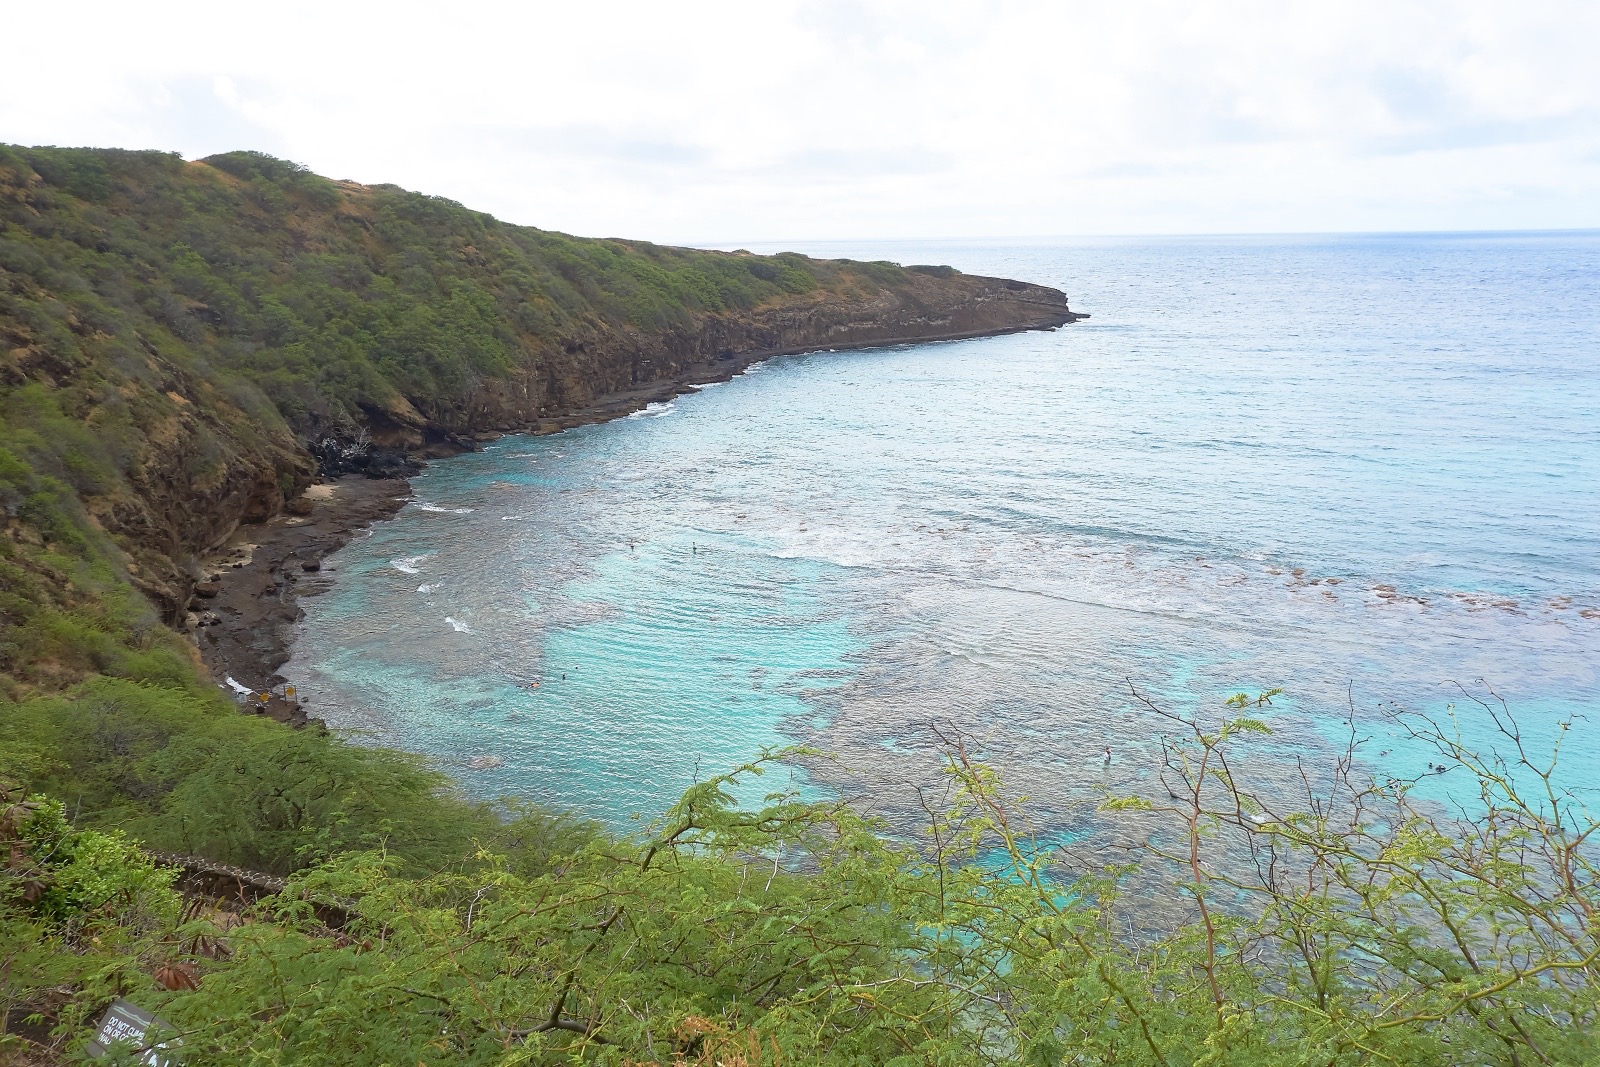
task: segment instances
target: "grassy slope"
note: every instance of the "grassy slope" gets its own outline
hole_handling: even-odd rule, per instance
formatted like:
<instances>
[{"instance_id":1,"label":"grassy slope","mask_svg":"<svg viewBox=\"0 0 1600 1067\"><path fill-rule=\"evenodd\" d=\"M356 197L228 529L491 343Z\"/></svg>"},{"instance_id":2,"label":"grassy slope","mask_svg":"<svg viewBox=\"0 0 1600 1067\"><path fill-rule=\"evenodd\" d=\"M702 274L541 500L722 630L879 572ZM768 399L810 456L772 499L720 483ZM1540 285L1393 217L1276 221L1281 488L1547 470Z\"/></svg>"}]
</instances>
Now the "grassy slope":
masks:
<instances>
[{"instance_id":1,"label":"grassy slope","mask_svg":"<svg viewBox=\"0 0 1600 1067\"><path fill-rule=\"evenodd\" d=\"M422 800L441 784L401 756L377 758L238 718L201 677L189 647L168 631L144 594L177 602L193 557L238 518L266 517L312 475L304 438L353 431L371 411L410 413L455 403L483 380L511 374L602 330L665 330L701 316L828 294L856 296L906 281L901 267L697 252L632 242L588 240L509 225L437 197L332 182L273 158L240 152L193 164L165 153L0 147L0 723L0 770L61 796L84 822L135 822L152 842L282 871L306 862L306 837L331 832L319 820L337 810L350 841L372 833L414 799L422 850L440 811ZM261 749L230 776L198 754ZM310 791L279 811L260 799L286 783ZM389 811L354 798L390 796ZM379 794L363 786L396 774Z\"/></svg>"},{"instance_id":2,"label":"grassy slope","mask_svg":"<svg viewBox=\"0 0 1600 1067\"><path fill-rule=\"evenodd\" d=\"M506 224L442 198L326 180L272 157L238 152L191 164L161 153L42 149L0 149L0 194L7 204L3 267L39 288L5 310L37 330L26 342L57 355L80 346L59 331L116 336L133 347L100 350L105 357L139 360L135 336L202 356L210 366L262 386L296 428L311 432L358 422L363 407L450 403L483 378L503 376L598 328L656 331L689 324L698 313L746 310L820 291L854 296L907 282L898 266L704 252L617 240L584 239Z\"/></svg>"},{"instance_id":3,"label":"grassy slope","mask_svg":"<svg viewBox=\"0 0 1600 1067\"><path fill-rule=\"evenodd\" d=\"M313 471L304 441L350 435L362 424L442 425L472 406L487 387L513 377L558 396L582 390L584 346L687 330L710 316L909 293L930 278L894 265L704 252L623 241L583 239L507 224L438 197L329 181L273 157L238 152L191 164L163 152L0 148L0 501L8 519L9 561L29 572L26 600L89 607L88 584L64 581L59 558L70 526L98 527L127 554L134 583L173 615L185 598L194 555L226 534L232 523L273 514ZM13 605L0 622L0 663L30 685L83 674L83 656L37 646L25 605Z\"/></svg>"}]
</instances>

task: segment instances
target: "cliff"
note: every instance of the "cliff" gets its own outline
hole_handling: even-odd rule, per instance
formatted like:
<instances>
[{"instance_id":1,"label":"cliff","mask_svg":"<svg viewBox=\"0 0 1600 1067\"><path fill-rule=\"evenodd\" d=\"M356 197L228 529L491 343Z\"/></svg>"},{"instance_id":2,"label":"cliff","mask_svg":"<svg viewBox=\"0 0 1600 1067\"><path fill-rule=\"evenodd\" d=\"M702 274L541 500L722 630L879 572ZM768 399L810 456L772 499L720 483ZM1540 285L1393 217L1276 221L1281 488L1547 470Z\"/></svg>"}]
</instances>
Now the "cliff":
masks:
<instances>
[{"instance_id":1,"label":"cliff","mask_svg":"<svg viewBox=\"0 0 1600 1067\"><path fill-rule=\"evenodd\" d=\"M1060 291L1028 283L967 276L951 269L671 248L636 241L587 239L507 224L439 197L323 179L293 164L254 153L232 153L193 163L163 152L0 147L0 494L5 534L0 543L15 599L0 603L0 664L24 691L106 669L137 625L131 607L108 651L88 655L83 639L41 639L40 623L54 611L102 631L125 576L174 622L191 596L200 556L242 524L275 515L315 477L318 461L357 437L392 451L462 447L489 431L555 429L586 411L620 410L776 353L941 339L1058 326L1076 319Z\"/></svg>"},{"instance_id":2,"label":"cliff","mask_svg":"<svg viewBox=\"0 0 1600 1067\"><path fill-rule=\"evenodd\" d=\"M458 404L433 408L432 418L406 425L369 410L366 421L381 442L418 448L433 433L536 429L559 425L603 398L663 395L660 386L723 377L753 361L775 355L823 349L843 349L981 336L1032 329L1050 329L1077 320L1060 291L1029 283L956 274L942 278L910 268L897 283L862 292L815 291L751 309L695 315L692 322L649 331L630 328L581 331L523 371L482 385Z\"/></svg>"}]
</instances>

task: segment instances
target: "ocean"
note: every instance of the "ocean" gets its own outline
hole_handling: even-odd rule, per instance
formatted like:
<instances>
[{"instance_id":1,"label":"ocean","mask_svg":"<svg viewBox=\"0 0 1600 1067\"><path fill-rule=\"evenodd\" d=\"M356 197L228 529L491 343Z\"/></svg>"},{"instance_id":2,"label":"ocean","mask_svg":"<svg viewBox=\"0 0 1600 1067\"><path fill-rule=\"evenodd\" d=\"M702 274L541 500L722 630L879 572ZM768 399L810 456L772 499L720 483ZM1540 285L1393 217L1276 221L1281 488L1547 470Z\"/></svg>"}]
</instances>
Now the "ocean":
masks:
<instances>
[{"instance_id":1,"label":"ocean","mask_svg":"<svg viewBox=\"0 0 1600 1067\"><path fill-rule=\"evenodd\" d=\"M413 482L417 500L330 559L336 588L303 602L307 616L286 673L336 730L428 754L475 796L524 798L590 815L620 829L658 814L688 785L784 745L811 747L745 790L847 796L891 819L912 818L939 775L940 733L963 732L1049 829L1083 832L1099 793L1150 790L1172 724L1145 703L1215 723L1234 692L1285 691L1252 714L1273 726L1250 771L1285 789L1301 767L1329 767L1353 732L1363 772L1421 779L1417 794L1448 803L1476 790L1460 772L1430 774L1435 754L1408 735L1405 714L1431 715L1476 748L1508 747L1480 702L1510 710L1534 750L1566 731L1558 780L1582 792L1600 780L1600 233L1533 233L1079 240L1031 243L849 243L789 246L807 254L934 264L1059 286L1090 319L1054 332L775 358L736 378L619 420L544 437L507 437L474 454L433 463Z\"/></svg>"}]
</instances>

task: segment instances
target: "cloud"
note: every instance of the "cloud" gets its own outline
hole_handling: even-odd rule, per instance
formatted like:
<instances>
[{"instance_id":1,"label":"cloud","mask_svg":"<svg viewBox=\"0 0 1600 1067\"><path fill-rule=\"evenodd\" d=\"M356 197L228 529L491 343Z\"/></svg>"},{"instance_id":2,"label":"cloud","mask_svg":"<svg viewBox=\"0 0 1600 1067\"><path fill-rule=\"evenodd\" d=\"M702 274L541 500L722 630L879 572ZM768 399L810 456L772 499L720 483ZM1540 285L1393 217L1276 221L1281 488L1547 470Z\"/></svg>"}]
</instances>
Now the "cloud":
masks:
<instances>
[{"instance_id":1,"label":"cloud","mask_svg":"<svg viewBox=\"0 0 1600 1067\"><path fill-rule=\"evenodd\" d=\"M786 157L772 169L781 172L790 180L800 179L821 181L833 184L852 182L867 178L927 175L949 170L954 166L957 157L951 152L939 152L915 144L899 147L805 150Z\"/></svg>"},{"instance_id":2,"label":"cloud","mask_svg":"<svg viewBox=\"0 0 1600 1067\"><path fill-rule=\"evenodd\" d=\"M511 153L588 159L603 163L649 167L688 168L706 165L712 158L711 150L706 146L661 136L657 131L620 127L580 126L488 129L465 126L454 132L459 150L465 152L489 146Z\"/></svg>"},{"instance_id":3,"label":"cloud","mask_svg":"<svg viewBox=\"0 0 1600 1067\"><path fill-rule=\"evenodd\" d=\"M287 156L332 176L421 188L517 221L580 233L627 234L669 241L1274 230L1527 228L1600 225L1600 68L1588 54L1600 31L1600 4L1568 0L1514 6L1489 0L1291 5L1270 2L853 0L535 5L467 1L449 6L281 3L268 10L194 3L29 5L7 15L8 32L30 46L13 50L0 103L0 140L170 148L192 157L245 146Z\"/></svg>"},{"instance_id":4,"label":"cloud","mask_svg":"<svg viewBox=\"0 0 1600 1067\"><path fill-rule=\"evenodd\" d=\"M211 77L196 74L164 79L134 76L129 79L131 96L144 104L138 109L139 125L150 139L148 147L179 148L192 158L245 148L281 155L289 151L289 143L271 124L271 119L252 103L252 97L269 90L266 85L247 83L243 87L233 78L222 75Z\"/></svg>"}]
</instances>

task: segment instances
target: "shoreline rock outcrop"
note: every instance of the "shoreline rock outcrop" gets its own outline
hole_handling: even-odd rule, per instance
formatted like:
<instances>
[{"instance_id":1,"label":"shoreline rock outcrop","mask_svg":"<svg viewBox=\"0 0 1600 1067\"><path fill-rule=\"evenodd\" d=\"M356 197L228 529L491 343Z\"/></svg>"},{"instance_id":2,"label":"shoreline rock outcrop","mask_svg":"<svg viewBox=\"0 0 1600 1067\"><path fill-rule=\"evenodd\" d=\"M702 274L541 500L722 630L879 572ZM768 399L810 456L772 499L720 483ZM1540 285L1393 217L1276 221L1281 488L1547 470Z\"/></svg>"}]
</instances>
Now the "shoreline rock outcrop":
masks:
<instances>
[{"instance_id":1,"label":"shoreline rock outcrop","mask_svg":"<svg viewBox=\"0 0 1600 1067\"><path fill-rule=\"evenodd\" d=\"M452 448L469 449L476 433L546 432L591 421L612 406L627 414L630 399L639 398L638 406L708 381L725 380L754 362L782 355L956 340L1059 327L1089 317L1072 311L1062 291L1032 283L970 275L930 276L907 272L914 282L908 291L887 291L859 301L820 298L739 312L705 314L690 325L656 331L595 328L570 340L556 353L543 353L503 379L484 381L457 403L440 403L425 417L408 401L403 410L365 409L367 434L377 450L429 450L428 454L447 454Z\"/></svg>"}]
</instances>

